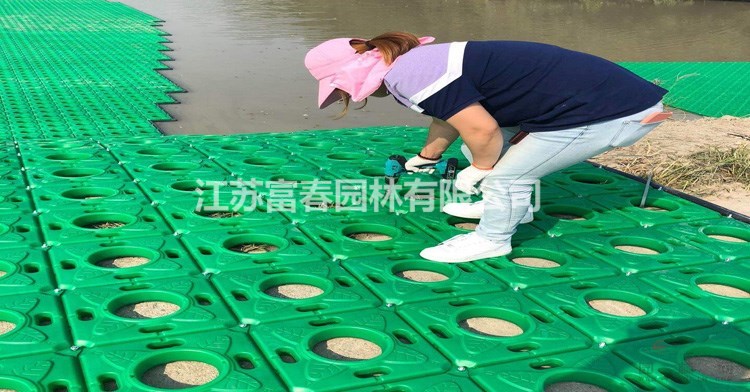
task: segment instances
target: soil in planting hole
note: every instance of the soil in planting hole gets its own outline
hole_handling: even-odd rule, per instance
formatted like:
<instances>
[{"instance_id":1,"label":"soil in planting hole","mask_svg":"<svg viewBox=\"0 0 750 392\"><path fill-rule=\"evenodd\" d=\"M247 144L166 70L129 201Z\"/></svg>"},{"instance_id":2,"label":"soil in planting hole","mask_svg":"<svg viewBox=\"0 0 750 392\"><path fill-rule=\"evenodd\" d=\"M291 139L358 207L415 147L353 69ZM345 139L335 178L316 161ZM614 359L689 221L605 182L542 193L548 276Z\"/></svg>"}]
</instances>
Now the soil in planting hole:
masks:
<instances>
[{"instance_id":1,"label":"soil in planting hole","mask_svg":"<svg viewBox=\"0 0 750 392\"><path fill-rule=\"evenodd\" d=\"M645 210L659 212L668 212L669 210L660 207L647 205L643 207L638 207Z\"/></svg>"},{"instance_id":2,"label":"soil in planting hole","mask_svg":"<svg viewBox=\"0 0 750 392\"><path fill-rule=\"evenodd\" d=\"M275 286L266 290L265 293L270 296L283 299L305 299L320 296L324 291L315 286L303 284L286 284L284 285Z\"/></svg>"},{"instance_id":3,"label":"soil in planting hole","mask_svg":"<svg viewBox=\"0 0 750 392\"><path fill-rule=\"evenodd\" d=\"M177 305L172 303L159 301L145 301L126 305L118 309L115 313L116 315L124 318L137 319L149 319L167 316L178 311L181 308Z\"/></svg>"},{"instance_id":4,"label":"soil in planting hole","mask_svg":"<svg viewBox=\"0 0 750 392\"><path fill-rule=\"evenodd\" d=\"M241 216L241 214L237 212L200 212L199 215L210 218L229 218Z\"/></svg>"},{"instance_id":5,"label":"soil in planting hole","mask_svg":"<svg viewBox=\"0 0 750 392\"><path fill-rule=\"evenodd\" d=\"M147 263L151 260L145 257L129 256L123 257L117 257L109 259L105 259L97 262L96 265L100 267L107 268L130 268L142 265Z\"/></svg>"},{"instance_id":6,"label":"soil in planting hole","mask_svg":"<svg viewBox=\"0 0 750 392\"><path fill-rule=\"evenodd\" d=\"M513 263L528 267L541 268L555 268L560 266L560 264L554 261L546 259L534 257L519 257L515 258L510 259Z\"/></svg>"},{"instance_id":7,"label":"soil in planting hole","mask_svg":"<svg viewBox=\"0 0 750 392\"><path fill-rule=\"evenodd\" d=\"M644 310L637 306L626 302L614 300L610 300L595 300L587 301L590 307L602 313L623 317L638 317L647 314Z\"/></svg>"},{"instance_id":8,"label":"soil in planting hole","mask_svg":"<svg viewBox=\"0 0 750 392\"><path fill-rule=\"evenodd\" d=\"M707 284L698 284L698 287L707 292L717 295L726 297L737 298L750 298L750 293L744 290L735 287L719 284L705 283Z\"/></svg>"},{"instance_id":9,"label":"soil in planting hole","mask_svg":"<svg viewBox=\"0 0 750 392\"><path fill-rule=\"evenodd\" d=\"M497 318L485 317L476 317L462 320L458 323L460 327L468 331L478 334L487 336L502 337L510 337L519 335L523 333L523 329L511 322Z\"/></svg>"},{"instance_id":10,"label":"soil in planting hole","mask_svg":"<svg viewBox=\"0 0 750 392\"><path fill-rule=\"evenodd\" d=\"M332 202L308 202L304 203L308 208L313 209L322 209L320 210L334 209L338 208L340 206Z\"/></svg>"},{"instance_id":11,"label":"soil in planting hole","mask_svg":"<svg viewBox=\"0 0 750 392\"><path fill-rule=\"evenodd\" d=\"M713 239L726 242L743 243L747 242L746 240L736 237L729 236L723 235L709 235L707 236Z\"/></svg>"},{"instance_id":12,"label":"soil in planting hole","mask_svg":"<svg viewBox=\"0 0 750 392\"><path fill-rule=\"evenodd\" d=\"M382 349L377 345L369 341L363 339L346 337L336 338L323 341L317 344L313 347L313 351L320 356L331 359L343 361L355 361L371 359L381 355Z\"/></svg>"},{"instance_id":13,"label":"soil in planting hole","mask_svg":"<svg viewBox=\"0 0 750 392\"><path fill-rule=\"evenodd\" d=\"M547 215L549 215L549 216L560 219L565 220L574 220L578 221L582 220L586 220L586 218L578 215L559 213L552 213Z\"/></svg>"},{"instance_id":14,"label":"soil in planting hole","mask_svg":"<svg viewBox=\"0 0 750 392\"><path fill-rule=\"evenodd\" d=\"M16 325L17 324L5 321L0 321L0 336L5 334L15 329Z\"/></svg>"},{"instance_id":15,"label":"soil in planting hole","mask_svg":"<svg viewBox=\"0 0 750 392\"><path fill-rule=\"evenodd\" d=\"M125 223L119 222L96 222L84 226L85 228L92 229L110 229L125 226Z\"/></svg>"},{"instance_id":16,"label":"soil in planting hole","mask_svg":"<svg viewBox=\"0 0 750 392\"><path fill-rule=\"evenodd\" d=\"M636 254L651 255L656 255L660 253L655 250L639 246L627 245L619 245L614 248L624 252Z\"/></svg>"},{"instance_id":17,"label":"soil in planting hole","mask_svg":"<svg viewBox=\"0 0 750 392\"><path fill-rule=\"evenodd\" d=\"M453 225L454 227L465 230L471 230L471 231L475 230L478 225L477 223L469 222L463 222L461 223L457 223Z\"/></svg>"},{"instance_id":18,"label":"soil in planting hole","mask_svg":"<svg viewBox=\"0 0 750 392\"><path fill-rule=\"evenodd\" d=\"M1 270L0 271L0 278L2 278L5 274L6 276L6 272Z\"/></svg>"},{"instance_id":19,"label":"soil in planting hole","mask_svg":"<svg viewBox=\"0 0 750 392\"><path fill-rule=\"evenodd\" d=\"M142 375L141 380L144 383L155 388L172 389L179 389L190 388L208 383L215 379L219 374L218 369L211 365L202 362L194 361L176 361L156 366L148 370Z\"/></svg>"},{"instance_id":20,"label":"soil in planting hole","mask_svg":"<svg viewBox=\"0 0 750 392\"><path fill-rule=\"evenodd\" d=\"M597 386L590 384L575 382L561 382L552 384L544 389L544 392L607 392L607 390Z\"/></svg>"},{"instance_id":21,"label":"soil in planting hole","mask_svg":"<svg viewBox=\"0 0 750 392\"><path fill-rule=\"evenodd\" d=\"M349 235L349 239L350 238L361 241L368 242L374 242L391 240L393 238L385 234L375 233L364 232L362 233L354 233Z\"/></svg>"},{"instance_id":22,"label":"soil in planting hole","mask_svg":"<svg viewBox=\"0 0 750 392\"><path fill-rule=\"evenodd\" d=\"M686 358L686 362L692 369L705 375L720 380L745 383L750 382L750 369L747 367L733 361L721 358L708 356L698 356L694 357Z\"/></svg>"},{"instance_id":23,"label":"soil in planting hole","mask_svg":"<svg viewBox=\"0 0 750 392\"><path fill-rule=\"evenodd\" d=\"M395 273L394 275L400 278L412 281L419 282L438 282L448 280L448 277L442 274L436 272L421 270L406 270Z\"/></svg>"},{"instance_id":24,"label":"soil in planting hole","mask_svg":"<svg viewBox=\"0 0 750 392\"><path fill-rule=\"evenodd\" d=\"M273 252L279 249L277 246L269 244L255 243L251 243L249 244L240 244L230 248L233 251L241 253L256 254Z\"/></svg>"}]
</instances>

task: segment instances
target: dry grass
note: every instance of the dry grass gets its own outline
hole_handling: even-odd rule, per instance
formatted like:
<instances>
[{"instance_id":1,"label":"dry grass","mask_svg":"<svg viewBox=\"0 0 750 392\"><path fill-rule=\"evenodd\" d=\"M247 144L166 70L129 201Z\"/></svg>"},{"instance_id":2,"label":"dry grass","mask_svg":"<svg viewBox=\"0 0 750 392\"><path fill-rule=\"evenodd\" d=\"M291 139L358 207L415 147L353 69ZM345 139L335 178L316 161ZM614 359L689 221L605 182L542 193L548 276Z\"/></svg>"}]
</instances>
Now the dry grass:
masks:
<instances>
[{"instance_id":1,"label":"dry grass","mask_svg":"<svg viewBox=\"0 0 750 392\"><path fill-rule=\"evenodd\" d=\"M630 154L618 154L613 160L607 159L597 160L602 163L612 167L644 178L653 173L653 181L659 184L683 191L687 191L700 196L711 194L716 187L724 184L737 183L750 189L750 147L744 144L730 147L723 147L709 146L702 150L682 156L676 156L666 155L653 148L650 142L645 142L631 148Z\"/></svg>"}]
</instances>

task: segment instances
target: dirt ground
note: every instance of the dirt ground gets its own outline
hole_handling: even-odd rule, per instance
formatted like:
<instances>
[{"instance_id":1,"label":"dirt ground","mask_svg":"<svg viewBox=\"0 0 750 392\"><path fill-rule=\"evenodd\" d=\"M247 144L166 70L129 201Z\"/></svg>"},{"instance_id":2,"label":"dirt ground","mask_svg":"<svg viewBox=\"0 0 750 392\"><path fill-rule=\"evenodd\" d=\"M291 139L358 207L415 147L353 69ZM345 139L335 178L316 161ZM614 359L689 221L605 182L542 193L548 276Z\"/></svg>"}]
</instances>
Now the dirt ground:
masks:
<instances>
[{"instance_id":1,"label":"dirt ground","mask_svg":"<svg viewBox=\"0 0 750 392\"><path fill-rule=\"evenodd\" d=\"M703 118L683 113L676 113L673 117L658 127L643 139L632 146L613 150L595 157L592 161L633 174L645 177L650 169L687 157L691 154L713 148L750 148L750 118L740 118L727 116L720 118ZM701 197L706 200L746 215L750 215L750 185L730 181L715 175L685 189L684 192ZM659 184L670 185L656 175L653 180Z\"/></svg>"}]
</instances>

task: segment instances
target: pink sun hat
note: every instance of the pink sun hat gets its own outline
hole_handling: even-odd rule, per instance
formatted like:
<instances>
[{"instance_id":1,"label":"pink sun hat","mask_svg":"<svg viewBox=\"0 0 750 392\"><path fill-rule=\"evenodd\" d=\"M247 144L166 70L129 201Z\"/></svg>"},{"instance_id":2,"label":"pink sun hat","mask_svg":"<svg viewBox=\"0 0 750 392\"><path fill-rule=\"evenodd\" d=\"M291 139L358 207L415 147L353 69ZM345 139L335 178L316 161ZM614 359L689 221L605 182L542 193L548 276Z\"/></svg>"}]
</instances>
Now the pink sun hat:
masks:
<instances>
[{"instance_id":1,"label":"pink sun hat","mask_svg":"<svg viewBox=\"0 0 750 392\"><path fill-rule=\"evenodd\" d=\"M393 67L394 63L386 65L378 49L373 49L358 55L350 44L351 38L337 38L322 43L309 51L305 58L305 65L310 72L319 82L318 105L322 109L341 99L337 94L333 94L336 88L340 89L351 95L352 101L357 102L363 101L380 87L387 72ZM419 39L421 45L434 41L434 37L423 37Z\"/></svg>"}]
</instances>

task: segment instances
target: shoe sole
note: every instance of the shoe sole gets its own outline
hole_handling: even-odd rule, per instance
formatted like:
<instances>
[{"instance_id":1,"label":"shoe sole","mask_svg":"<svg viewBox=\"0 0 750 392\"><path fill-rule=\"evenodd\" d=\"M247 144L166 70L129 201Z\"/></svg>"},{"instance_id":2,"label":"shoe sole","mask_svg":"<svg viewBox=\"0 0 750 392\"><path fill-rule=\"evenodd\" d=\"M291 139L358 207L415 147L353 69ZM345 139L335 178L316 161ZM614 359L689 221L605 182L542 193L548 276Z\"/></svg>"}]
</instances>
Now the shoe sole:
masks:
<instances>
[{"instance_id":1,"label":"shoe sole","mask_svg":"<svg viewBox=\"0 0 750 392\"><path fill-rule=\"evenodd\" d=\"M445 213L452 216L460 218L471 219L481 219L481 215L462 214L452 213L444 211L443 212ZM532 219L527 219L525 218L520 221L520 224L525 224L529 223L533 221L533 216Z\"/></svg>"},{"instance_id":2,"label":"shoe sole","mask_svg":"<svg viewBox=\"0 0 750 392\"><path fill-rule=\"evenodd\" d=\"M506 250L491 252L486 252L478 256L468 259L444 260L438 260L430 259L425 257L420 253L421 257L434 262L447 263L451 264L458 263L463 263L475 261L484 259L488 258L504 256L510 254L512 250Z\"/></svg>"}]
</instances>

